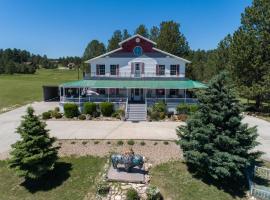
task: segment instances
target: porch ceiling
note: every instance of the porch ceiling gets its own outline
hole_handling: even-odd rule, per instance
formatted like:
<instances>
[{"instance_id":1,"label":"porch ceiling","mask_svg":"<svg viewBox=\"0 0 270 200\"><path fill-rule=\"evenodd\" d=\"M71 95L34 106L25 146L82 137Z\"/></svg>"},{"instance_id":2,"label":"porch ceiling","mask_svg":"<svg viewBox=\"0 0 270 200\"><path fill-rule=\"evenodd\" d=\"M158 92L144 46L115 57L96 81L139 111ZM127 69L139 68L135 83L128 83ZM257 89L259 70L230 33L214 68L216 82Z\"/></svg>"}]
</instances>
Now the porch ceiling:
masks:
<instances>
[{"instance_id":1,"label":"porch ceiling","mask_svg":"<svg viewBox=\"0 0 270 200\"><path fill-rule=\"evenodd\" d=\"M61 84L60 87L81 88L135 88L156 89L162 89L160 88L169 89L185 89L202 88L206 88L208 87L204 84L200 82L191 80L121 80L117 79L119 80L83 80L68 82Z\"/></svg>"}]
</instances>

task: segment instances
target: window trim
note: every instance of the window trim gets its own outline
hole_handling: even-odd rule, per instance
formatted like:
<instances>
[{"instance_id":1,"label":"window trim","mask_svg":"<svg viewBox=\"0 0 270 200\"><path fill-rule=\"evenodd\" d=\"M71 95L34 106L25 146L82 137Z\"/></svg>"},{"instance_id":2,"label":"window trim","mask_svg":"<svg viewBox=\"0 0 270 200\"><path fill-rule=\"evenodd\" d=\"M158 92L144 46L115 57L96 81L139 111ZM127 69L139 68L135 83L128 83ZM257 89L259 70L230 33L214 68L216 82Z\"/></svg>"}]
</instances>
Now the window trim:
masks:
<instances>
[{"instance_id":1,"label":"window trim","mask_svg":"<svg viewBox=\"0 0 270 200\"><path fill-rule=\"evenodd\" d=\"M177 76L177 65L176 64L172 64L171 66L170 64L170 75L173 76ZM172 70L172 67L175 67L175 70ZM176 73L171 73L174 71Z\"/></svg>"},{"instance_id":2,"label":"window trim","mask_svg":"<svg viewBox=\"0 0 270 200\"><path fill-rule=\"evenodd\" d=\"M111 64L110 67L110 75L113 76L117 76L118 75L117 72L118 65L116 64ZM112 67L115 67L115 74L112 74Z\"/></svg>"},{"instance_id":3,"label":"window trim","mask_svg":"<svg viewBox=\"0 0 270 200\"><path fill-rule=\"evenodd\" d=\"M105 76L106 74L106 68L105 64L97 64L97 69L96 67L97 72L96 70L96 75L101 76ZM104 67L104 74L101 74L101 67Z\"/></svg>"},{"instance_id":4,"label":"window trim","mask_svg":"<svg viewBox=\"0 0 270 200\"><path fill-rule=\"evenodd\" d=\"M166 74L166 66L164 64L161 64L156 66L158 68L156 74L158 76L165 76ZM159 73L163 70L159 69L162 67L164 67L163 73L164 72L163 74Z\"/></svg>"}]
</instances>

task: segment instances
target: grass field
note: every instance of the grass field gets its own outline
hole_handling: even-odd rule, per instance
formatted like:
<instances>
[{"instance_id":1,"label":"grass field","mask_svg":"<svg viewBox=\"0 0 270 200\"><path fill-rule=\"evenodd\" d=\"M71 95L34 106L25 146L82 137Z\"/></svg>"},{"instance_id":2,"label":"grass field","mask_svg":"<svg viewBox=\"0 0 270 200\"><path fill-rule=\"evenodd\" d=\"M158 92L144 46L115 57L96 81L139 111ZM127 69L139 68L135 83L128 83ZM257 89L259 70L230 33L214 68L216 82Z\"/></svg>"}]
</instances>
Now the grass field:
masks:
<instances>
[{"instance_id":1,"label":"grass field","mask_svg":"<svg viewBox=\"0 0 270 200\"><path fill-rule=\"evenodd\" d=\"M213 185L206 183L200 180L195 178L189 173L185 164L180 161L175 161L173 162L169 162L158 166L152 169L151 173L152 177L151 183L158 186L165 198L163 199L180 200L229 200L242 199L239 197L234 197L228 193L227 193Z\"/></svg>"},{"instance_id":2,"label":"grass field","mask_svg":"<svg viewBox=\"0 0 270 200\"><path fill-rule=\"evenodd\" d=\"M77 71L73 70L69 70L47 69L39 69L35 74L31 75L24 74L4 75L0 75L0 112L4 108L23 105L34 101L38 101L42 100L42 85L57 85L66 81L77 80Z\"/></svg>"},{"instance_id":3,"label":"grass field","mask_svg":"<svg viewBox=\"0 0 270 200\"><path fill-rule=\"evenodd\" d=\"M94 183L96 177L102 168L105 163L105 158L91 157L82 157L76 158L72 157L66 158L61 158L57 164L54 172L47 176L43 181L37 182L26 183L22 183L23 179L16 176L13 171L8 168L6 161L0 161L0 200L20 200L24 199L31 200L67 200L84 199L85 196L94 196L89 199L94 199L95 191Z\"/></svg>"}]
</instances>

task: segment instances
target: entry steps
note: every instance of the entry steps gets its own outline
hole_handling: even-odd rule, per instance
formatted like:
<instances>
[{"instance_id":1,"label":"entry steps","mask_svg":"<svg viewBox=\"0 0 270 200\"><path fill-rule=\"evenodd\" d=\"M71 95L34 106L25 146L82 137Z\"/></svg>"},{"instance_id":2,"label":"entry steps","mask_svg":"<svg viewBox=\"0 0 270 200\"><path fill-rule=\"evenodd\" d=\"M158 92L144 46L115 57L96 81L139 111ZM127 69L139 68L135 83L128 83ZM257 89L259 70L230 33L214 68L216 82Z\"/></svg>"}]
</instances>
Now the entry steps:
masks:
<instances>
[{"instance_id":1,"label":"entry steps","mask_svg":"<svg viewBox=\"0 0 270 200\"><path fill-rule=\"evenodd\" d=\"M145 102L144 104L134 104L130 103L128 104L127 113L127 121L146 121L147 117L147 111Z\"/></svg>"}]
</instances>

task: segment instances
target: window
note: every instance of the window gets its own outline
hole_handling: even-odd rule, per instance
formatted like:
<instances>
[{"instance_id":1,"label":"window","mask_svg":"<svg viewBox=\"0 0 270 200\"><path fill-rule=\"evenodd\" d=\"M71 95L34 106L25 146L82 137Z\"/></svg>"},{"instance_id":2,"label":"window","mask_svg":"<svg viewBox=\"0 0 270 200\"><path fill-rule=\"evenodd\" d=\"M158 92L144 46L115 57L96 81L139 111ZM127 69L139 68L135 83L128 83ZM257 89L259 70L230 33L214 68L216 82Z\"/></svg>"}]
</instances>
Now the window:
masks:
<instances>
[{"instance_id":1,"label":"window","mask_svg":"<svg viewBox=\"0 0 270 200\"><path fill-rule=\"evenodd\" d=\"M96 89L96 92L101 95L105 95L106 92L105 89L101 88L103 89Z\"/></svg>"},{"instance_id":2,"label":"window","mask_svg":"<svg viewBox=\"0 0 270 200\"><path fill-rule=\"evenodd\" d=\"M96 74L99 75L105 75L105 65L97 65Z\"/></svg>"},{"instance_id":3,"label":"window","mask_svg":"<svg viewBox=\"0 0 270 200\"><path fill-rule=\"evenodd\" d=\"M140 46L136 46L135 48L134 46L133 52L135 56L141 56L143 52L142 47Z\"/></svg>"},{"instance_id":4,"label":"window","mask_svg":"<svg viewBox=\"0 0 270 200\"><path fill-rule=\"evenodd\" d=\"M157 65L156 74L157 75L161 76L165 75L165 65Z\"/></svg>"},{"instance_id":5,"label":"window","mask_svg":"<svg viewBox=\"0 0 270 200\"><path fill-rule=\"evenodd\" d=\"M162 98L165 94L165 90L163 89L158 89L156 90L156 94L158 97L162 96Z\"/></svg>"},{"instance_id":6,"label":"window","mask_svg":"<svg viewBox=\"0 0 270 200\"><path fill-rule=\"evenodd\" d=\"M171 65L170 71L170 75L177 75L177 65Z\"/></svg>"},{"instance_id":7,"label":"window","mask_svg":"<svg viewBox=\"0 0 270 200\"><path fill-rule=\"evenodd\" d=\"M170 96L176 96L178 93L177 89L170 89Z\"/></svg>"},{"instance_id":8,"label":"window","mask_svg":"<svg viewBox=\"0 0 270 200\"><path fill-rule=\"evenodd\" d=\"M117 75L117 69L118 71L117 67L119 66L115 65L110 65L110 74L113 75Z\"/></svg>"}]
</instances>

